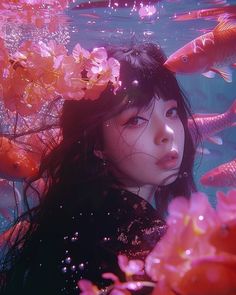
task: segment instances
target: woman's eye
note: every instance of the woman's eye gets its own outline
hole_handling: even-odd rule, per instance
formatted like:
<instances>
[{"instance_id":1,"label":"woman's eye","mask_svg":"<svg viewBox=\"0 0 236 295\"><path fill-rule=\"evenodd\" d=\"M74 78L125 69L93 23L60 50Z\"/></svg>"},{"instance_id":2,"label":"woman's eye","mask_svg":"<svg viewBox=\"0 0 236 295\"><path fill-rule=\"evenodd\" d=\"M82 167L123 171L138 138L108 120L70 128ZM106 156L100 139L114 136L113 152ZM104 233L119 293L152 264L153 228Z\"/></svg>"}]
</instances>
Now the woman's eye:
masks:
<instances>
[{"instance_id":1,"label":"woman's eye","mask_svg":"<svg viewBox=\"0 0 236 295\"><path fill-rule=\"evenodd\" d=\"M130 126L138 126L147 121L148 120L144 118L139 116L136 116L131 118L123 125Z\"/></svg>"},{"instance_id":2,"label":"woman's eye","mask_svg":"<svg viewBox=\"0 0 236 295\"><path fill-rule=\"evenodd\" d=\"M177 107L173 107L169 109L168 109L166 113L166 116L169 117L175 118L179 116L178 114L178 110Z\"/></svg>"}]
</instances>

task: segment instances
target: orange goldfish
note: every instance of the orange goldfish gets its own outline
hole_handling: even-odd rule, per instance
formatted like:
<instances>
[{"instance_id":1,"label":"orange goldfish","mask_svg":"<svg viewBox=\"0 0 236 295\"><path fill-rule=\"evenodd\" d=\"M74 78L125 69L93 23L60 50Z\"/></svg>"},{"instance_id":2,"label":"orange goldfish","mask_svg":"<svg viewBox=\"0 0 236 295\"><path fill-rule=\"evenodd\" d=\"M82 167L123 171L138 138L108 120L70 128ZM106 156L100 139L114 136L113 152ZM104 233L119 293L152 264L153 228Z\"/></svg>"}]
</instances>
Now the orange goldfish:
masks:
<instances>
[{"instance_id":1,"label":"orange goldfish","mask_svg":"<svg viewBox=\"0 0 236 295\"><path fill-rule=\"evenodd\" d=\"M235 159L231 161L220 165L218 167L214 168L203 175L200 179L201 184L206 185L204 186L224 187L236 187L236 159Z\"/></svg>"},{"instance_id":2,"label":"orange goldfish","mask_svg":"<svg viewBox=\"0 0 236 295\"><path fill-rule=\"evenodd\" d=\"M22 179L30 177L36 174L38 170L38 163L34 157L32 152L24 150L21 146L11 140L7 138L2 136L0 139L0 173L4 178L15 179Z\"/></svg>"},{"instance_id":3,"label":"orange goldfish","mask_svg":"<svg viewBox=\"0 0 236 295\"><path fill-rule=\"evenodd\" d=\"M73 9L83 9L96 8L115 7L133 7L145 5L148 5L159 2L161 0L135 0L118 1L112 0L97 0L93 1L90 1L82 2L75 6Z\"/></svg>"},{"instance_id":4,"label":"orange goldfish","mask_svg":"<svg viewBox=\"0 0 236 295\"><path fill-rule=\"evenodd\" d=\"M164 65L170 70L177 73L189 74L194 73L200 73L209 78L213 78L217 72L226 82L232 82L232 71L230 66L236 67L236 23L231 21L226 21L220 23L211 31L196 38L179 49L168 58Z\"/></svg>"}]
</instances>

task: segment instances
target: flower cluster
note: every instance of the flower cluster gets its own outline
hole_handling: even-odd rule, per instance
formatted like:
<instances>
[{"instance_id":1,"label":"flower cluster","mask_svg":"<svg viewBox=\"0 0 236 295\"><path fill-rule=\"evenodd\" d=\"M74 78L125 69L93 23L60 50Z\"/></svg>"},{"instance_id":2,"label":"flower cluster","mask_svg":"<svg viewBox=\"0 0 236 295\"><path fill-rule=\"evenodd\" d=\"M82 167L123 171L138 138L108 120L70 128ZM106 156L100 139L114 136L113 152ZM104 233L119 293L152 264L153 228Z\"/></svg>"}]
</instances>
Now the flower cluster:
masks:
<instances>
[{"instance_id":1,"label":"flower cluster","mask_svg":"<svg viewBox=\"0 0 236 295\"><path fill-rule=\"evenodd\" d=\"M146 271L154 281L158 282L153 293L157 295L172 295L176 294L187 295L212 295L235 294L236 286L236 250L235 246L236 238L236 190L232 190L226 195L221 192L217 192L217 204L216 211L212 208L204 194L200 193L194 194L189 201L183 198L178 198L172 201L169 207L169 216L167 220L169 227L167 233L147 258L146 263Z\"/></svg>"},{"instance_id":2,"label":"flower cluster","mask_svg":"<svg viewBox=\"0 0 236 295\"><path fill-rule=\"evenodd\" d=\"M146 286L154 287L151 295L235 295L236 286L236 189L230 191L226 194L222 192L217 192L217 206L214 210L208 201L207 196L202 193L197 193L193 194L190 200L182 197L177 198L172 201L169 206L169 214L167 219L168 229L165 235L148 256L145 262L145 268L146 272L151 278L152 282L142 281L132 281L132 275L139 273L143 268L142 262L137 260L128 261L127 257L121 256L118 257L121 270L126 272L127 282L121 283L115 275L111 274L104 274L104 278L110 278L114 283L108 290L106 294L121 295L130 294L129 290L138 290ZM90 282L82 279L78 284L84 295L93 295L104 294L94 285Z\"/></svg>"},{"instance_id":3,"label":"flower cluster","mask_svg":"<svg viewBox=\"0 0 236 295\"><path fill-rule=\"evenodd\" d=\"M78 44L74 48L71 55L69 55L65 46L56 44L56 41L51 41L47 44L41 41L37 43L30 41L25 41L16 52L11 57L7 51L2 40L0 40L0 61L1 65L0 74L0 93L5 105L9 110L17 112L23 116L31 115L39 111L45 102L52 100L61 95L65 99L73 99L77 100L82 98L94 100L98 98L103 90L106 88L109 81L114 85L114 92L119 86L119 73L120 65L118 61L113 58L108 58L105 48L95 48L90 52L84 49Z\"/></svg>"},{"instance_id":4,"label":"flower cluster","mask_svg":"<svg viewBox=\"0 0 236 295\"><path fill-rule=\"evenodd\" d=\"M142 275L144 272L144 262L140 260L130 260L124 255L118 255L118 263L120 268L124 273L126 277L126 282L121 282L117 276L112 273L104 273L102 278L112 280L113 284L109 287L107 289L99 290L97 286L91 283L89 280L83 279L78 282L78 285L81 291L80 295L95 295L104 294L119 295L131 295L131 291L135 291L139 290L144 287L153 287L153 282L143 281L141 282L132 280L134 275Z\"/></svg>"}]
</instances>

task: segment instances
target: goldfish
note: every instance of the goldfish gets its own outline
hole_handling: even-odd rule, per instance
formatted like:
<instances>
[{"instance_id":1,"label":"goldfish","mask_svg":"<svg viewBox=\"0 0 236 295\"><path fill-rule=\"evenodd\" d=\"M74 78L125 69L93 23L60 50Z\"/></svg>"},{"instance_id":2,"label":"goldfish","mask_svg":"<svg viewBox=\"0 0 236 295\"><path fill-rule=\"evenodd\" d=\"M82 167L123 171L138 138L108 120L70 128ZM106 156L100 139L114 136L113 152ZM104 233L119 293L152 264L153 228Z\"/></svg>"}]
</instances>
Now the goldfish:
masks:
<instances>
[{"instance_id":1,"label":"goldfish","mask_svg":"<svg viewBox=\"0 0 236 295\"><path fill-rule=\"evenodd\" d=\"M34 176L38 170L38 162L35 158L32 152L26 150L15 142L11 140L6 137L2 136L0 139L0 175L4 176L4 178L11 179L22 179Z\"/></svg>"},{"instance_id":2,"label":"goldfish","mask_svg":"<svg viewBox=\"0 0 236 295\"><path fill-rule=\"evenodd\" d=\"M206 173L200 178L200 182L201 184L206 186L223 187L236 187L236 159L233 160L222 164L215 168L214 168Z\"/></svg>"},{"instance_id":3,"label":"goldfish","mask_svg":"<svg viewBox=\"0 0 236 295\"><path fill-rule=\"evenodd\" d=\"M220 136L215 136L214 134L228 127L235 126L236 124L236 100L234 100L234 101L230 107L226 112L218 114L193 114L194 122L193 123L193 119L188 119L188 124L191 134L194 135L194 123L195 122L201 135L203 140L206 139L216 144L222 144L222 140Z\"/></svg>"},{"instance_id":4,"label":"goldfish","mask_svg":"<svg viewBox=\"0 0 236 295\"><path fill-rule=\"evenodd\" d=\"M80 13L79 16L86 17L92 19L99 19L102 17L98 15L99 14L93 13Z\"/></svg>"},{"instance_id":5,"label":"goldfish","mask_svg":"<svg viewBox=\"0 0 236 295\"><path fill-rule=\"evenodd\" d=\"M225 21L219 23L213 30L194 39L179 49L171 55L169 57L164 64L168 69L174 72L186 74L200 73L209 78L213 78L217 72L226 82L232 82L232 71L230 66L236 67L236 22L229 21Z\"/></svg>"},{"instance_id":6,"label":"goldfish","mask_svg":"<svg viewBox=\"0 0 236 295\"><path fill-rule=\"evenodd\" d=\"M230 18L231 17L236 17L236 5L227 5L229 6L217 7L212 8L197 10L195 10L180 14L174 16L172 19L176 21L183 21L196 19L200 18L209 19L218 19L222 16Z\"/></svg>"},{"instance_id":7,"label":"goldfish","mask_svg":"<svg viewBox=\"0 0 236 295\"><path fill-rule=\"evenodd\" d=\"M122 7L134 7L144 5L148 5L156 3L160 1L161 0L126 0L122 1L116 0L95 0L97 1L93 1L83 2L75 6L73 9L83 9L96 8L115 7L115 8Z\"/></svg>"}]
</instances>

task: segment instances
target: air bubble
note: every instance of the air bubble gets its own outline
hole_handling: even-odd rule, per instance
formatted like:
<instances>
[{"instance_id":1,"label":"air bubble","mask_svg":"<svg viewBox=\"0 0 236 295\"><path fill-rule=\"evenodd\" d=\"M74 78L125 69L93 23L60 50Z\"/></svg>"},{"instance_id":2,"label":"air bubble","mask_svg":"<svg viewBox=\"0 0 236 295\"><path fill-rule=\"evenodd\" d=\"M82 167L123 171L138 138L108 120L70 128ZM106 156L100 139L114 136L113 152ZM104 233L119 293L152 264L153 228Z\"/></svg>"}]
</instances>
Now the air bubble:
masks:
<instances>
[{"instance_id":1,"label":"air bubble","mask_svg":"<svg viewBox=\"0 0 236 295\"><path fill-rule=\"evenodd\" d=\"M84 263L80 263L78 266L80 270L84 270L85 266Z\"/></svg>"},{"instance_id":2,"label":"air bubble","mask_svg":"<svg viewBox=\"0 0 236 295\"><path fill-rule=\"evenodd\" d=\"M65 260L65 263L70 264L71 262L71 257L67 257Z\"/></svg>"}]
</instances>

